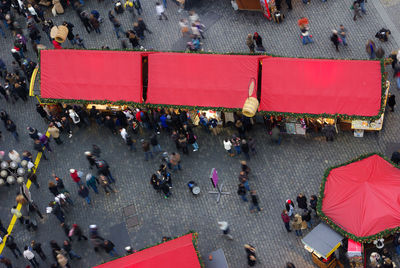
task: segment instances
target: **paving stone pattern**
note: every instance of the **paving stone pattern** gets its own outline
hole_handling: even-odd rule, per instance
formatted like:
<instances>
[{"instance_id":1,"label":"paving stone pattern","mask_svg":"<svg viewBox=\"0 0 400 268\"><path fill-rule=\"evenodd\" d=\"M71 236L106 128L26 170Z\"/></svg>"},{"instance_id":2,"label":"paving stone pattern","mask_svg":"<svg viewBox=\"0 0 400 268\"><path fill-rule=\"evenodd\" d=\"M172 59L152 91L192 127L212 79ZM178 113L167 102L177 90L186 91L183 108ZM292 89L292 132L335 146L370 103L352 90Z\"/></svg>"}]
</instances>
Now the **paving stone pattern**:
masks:
<instances>
[{"instance_id":1,"label":"paving stone pattern","mask_svg":"<svg viewBox=\"0 0 400 268\"><path fill-rule=\"evenodd\" d=\"M384 128L380 133L366 133L364 138L354 138L351 132L340 133L334 143L327 143L318 134L306 137L294 136L285 136L280 146L272 144L262 124L257 124L250 133L257 141L257 154L251 158L250 187L257 190L263 211L255 214L250 213L248 204L243 203L236 194L240 157L231 158L226 155L221 140L234 130L227 128L219 137L211 136L196 128L200 150L182 158L183 170L173 174L173 194L168 200L155 192L149 183L150 176L160 163L160 155L145 163L142 151L130 152L119 136L113 136L108 130L93 124L89 128L75 129L71 140L63 135L64 144L59 146L53 142L54 153L48 153L49 161L41 161L38 173L41 189L31 188L32 196L43 211L52 197L46 187L52 172L63 178L66 186L70 191L75 204L66 217L67 224L79 223L87 233L89 224L97 224L101 235L115 242L118 252L122 254L127 242L136 250L159 242L163 236L178 236L192 230L199 232L199 250L206 259L208 253L219 248L224 250L230 267L246 267L246 256L242 245L248 242L257 248L260 263L258 267L282 267L286 261L292 261L299 267L312 267L310 255L304 250L300 239L285 231L280 215L287 197L294 199L299 192L304 192L307 197L318 192L321 179L326 168L369 152L384 152L389 144L399 143L400 115L397 110L393 113L386 112ZM284 11L286 19L281 25L266 21L259 12L233 11L228 0L204 0L194 8L208 27L203 47L206 51L229 52L248 52L245 42L246 34L258 31L263 38L267 51L274 54L295 57L324 57L365 59L367 55L364 48L366 40L372 38L388 52L400 46L391 40L383 44L374 39L375 32L385 25L371 4L367 3L368 14L354 23L349 1L329 1L325 3L315 0L304 6L300 0L293 0L294 10L289 12ZM72 167L85 173L90 172L83 152L90 149L92 144L98 144L103 151L102 157L107 160L116 179L115 188L119 191L107 197L101 189L99 196L91 192L93 203L90 207L77 194L76 186L69 177L68 170ZM142 1L144 20L152 31L141 44L146 48L152 48L165 51L174 49L181 39L178 24L179 19L188 15L186 11L178 13L178 8L173 2L168 0L167 21L160 21L156 18L154 1ZM33 97L26 103L19 102L13 106L0 99L1 107L7 110L15 121L22 139L18 144L2 126L2 150L34 150L26 131L27 126L37 127L43 133L46 129L45 123L34 110L36 101ZM74 31L83 37L88 48L99 48L105 44L115 49L122 47L112 30L112 26L107 17L107 12L112 6L111 1L86 1L85 10L98 9L104 19L101 35L87 34L73 10L68 8L65 14L51 19L58 23L67 20L76 25ZM17 221L13 233L20 247L32 239L42 242L46 253L50 255L49 240L54 239L61 244L65 236L54 215L46 215L44 221L39 221L39 229L35 232L26 231ZM111 259L106 253L94 253L90 242L73 242L73 247L84 259L71 261L72 267L90 267ZM0 209L2 222L7 225L11 218L10 208L14 203L17 186L0 188ZM224 185L224 190L232 192L230 196L224 196L218 205L214 196L207 193L212 188L208 178L211 168L216 168ZM338 54L329 40L332 29L338 28L339 24L344 24L349 30L348 47L342 48ZM305 46L301 44L296 20L302 16L308 16L315 43ZM11 35L7 31L7 39L0 39L1 57L10 65ZM229 222L234 240L230 241L223 238L217 224L220 219ZM164 132L158 137L163 149L171 153L176 147ZM117 15L125 30L131 27L133 19L130 13ZM197 181L202 193L196 197L191 194L186 184L190 180ZM21 267L27 263L22 260L15 260L7 248L2 253L13 260L14 266ZM125 208L133 204L136 211L129 217L124 214ZM150 134L146 131L134 138L140 140ZM43 34L44 45L50 45ZM396 15L387 10L393 20ZM133 220L137 225L129 229ZM34 58L31 48L28 56ZM45 266L50 266L51 256ZM287 72L290 79L290 70L281 70ZM388 70L390 78L392 71Z\"/></svg>"}]
</instances>

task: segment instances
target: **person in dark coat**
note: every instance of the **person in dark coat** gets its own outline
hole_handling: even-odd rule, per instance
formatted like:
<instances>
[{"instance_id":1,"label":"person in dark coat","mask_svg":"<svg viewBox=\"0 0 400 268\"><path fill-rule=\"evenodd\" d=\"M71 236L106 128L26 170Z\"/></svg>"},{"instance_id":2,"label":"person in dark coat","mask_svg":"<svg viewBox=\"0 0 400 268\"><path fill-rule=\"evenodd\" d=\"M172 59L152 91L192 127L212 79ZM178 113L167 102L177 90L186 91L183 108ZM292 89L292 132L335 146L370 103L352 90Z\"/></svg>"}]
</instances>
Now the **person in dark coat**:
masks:
<instances>
[{"instance_id":1,"label":"person in dark coat","mask_svg":"<svg viewBox=\"0 0 400 268\"><path fill-rule=\"evenodd\" d=\"M72 23L64 21L63 23L63 27L64 26L68 28L68 33L67 38L70 42L73 46L74 45L76 44L75 35L73 32L74 25Z\"/></svg>"},{"instance_id":2,"label":"person in dark coat","mask_svg":"<svg viewBox=\"0 0 400 268\"><path fill-rule=\"evenodd\" d=\"M54 182L50 181L48 185L49 191L55 196L59 195L60 193L57 186Z\"/></svg>"},{"instance_id":3,"label":"person in dark coat","mask_svg":"<svg viewBox=\"0 0 400 268\"><path fill-rule=\"evenodd\" d=\"M47 258L42 249L41 245L42 244L37 242L33 240L31 242L31 246L34 251L38 254L43 261Z\"/></svg>"},{"instance_id":4,"label":"person in dark coat","mask_svg":"<svg viewBox=\"0 0 400 268\"><path fill-rule=\"evenodd\" d=\"M86 158L88 160L89 164L89 169L93 169L93 166L95 166L95 163L96 159L95 158L90 151L86 151L88 152L85 152Z\"/></svg>"},{"instance_id":5,"label":"person in dark coat","mask_svg":"<svg viewBox=\"0 0 400 268\"><path fill-rule=\"evenodd\" d=\"M317 205L318 199L316 195L311 195L310 200L310 207L316 212Z\"/></svg>"},{"instance_id":6,"label":"person in dark coat","mask_svg":"<svg viewBox=\"0 0 400 268\"><path fill-rule=\"evenodd\" d=\"M6 247L9 248L15 257L17 259L18 259L18 255L16 253L17 251L19 255L21 258L22 254L21 250L20 250L15 242L14 237L8 234L4 237L7 238L6 243Z\"/></svg>"},{"instance_id":7,"label":"person in dark coat","mask_svg":"<svg viewBox=\"0 0 400 268\"><path fill-rule=\"evenodd\" d=\"M256 44L256 51L265 51L265 48L263 47L262 40L261 36L256 32L255 32L253 36L253 38Z\"/></svg>"},{"instance_id":8,"label":"person in dark coat","mask_svg":"<svg viewBox=\"0 0 400 268\"><path fill-rule=\"evenodd\" d=\"M12 136L13 135L17 142L19 142L19 135L16 129L16 126L12 120L8 119L6 122L6 126L5 126L7 131L11 132Z\"/></svg>"},{"instance_id":9,"label":"person in dark coat","mask_svg":"<svg viewBox=\"0 0 400 268\"><path fill-rule=\"evenodd\" d=\"M111 117L107 115L105 118L104 125L109 128L112 133L113 134L117 134L116 126L114 121Z\"/></svg>"},{"instance_id":10,"label":"person in dark coat","mask_svg":"<svg viewBox=\"0 0 400 268\"><path fill-rule=\"evenodd\" d=\"M256 251L255 247L252 246L248 244L245 244L244 247L247 255L248 265L252 267L253 266L255 266L256 262Z\"/></svg>"},{"instance_id":11,"label":"person in dark coat","mask_svg":"<svg viewBox=\"0 0 400 268\"><path fill-rule=\"evenodd\" d=\"M326 141L332 141L334 140L335 132L336 134L335 127L332 125L330 125L326 124L322 130L322 132L325 136L326 137Z\"/></svg>"},{"instance_id":12,"label":"person in dark coat","mask_svg":"<svg viewBox=\"0 0 400 268\"><path fill-rule=\"evenodd\" d=\"M43 119L47 120L48 115L47 114L47 113L41 105L42 104L36 104L36 110L40 115Z\"/></svg>"},{"instance_id":13,"label":"person in dark coat","mask_svg":"<svg viewBox=\"0 0 400 268\"><path fill-rule=\"evenodd\" d=\"M337 52L339 51L339 47L340 41L338 34L339 33L335 30L333 30L333 32L330 38L331 42L333 43L335 47Z\"/></svg>"},{"instance_id":14,"label":"person in dark coat","mask_svg":"<svg viewBox=\"0 0 400 268\"><path fill-rule=\"evenodd\" d=\"M297 196L296 202L297 200L298 206L299 208L305 210L307 209L307 198L303 195L305 194L301 193Z\"/></svg>"},{"instance_id":15,"label":"person in dark coat","mask_svg":"<svg viewBox=\"0 0 400 268\"><path fill-rule=\"evenodd\" d=\"M393 111L394 113L394 107L396 104L395 95L389 93L388 100L387 102L389 107L390 107L392 113Z\"/></svg>"},{"instance_id":16,"label":"person in dark coat","mask_svg":"<svg viewBox=\"0 0 400 268\"><path fill-rule=\"evenodd\" d=\"M391 157L391 161L398 165L400 161L400 150L393 152Z\"/></svg>"},{"instance_id":17,"label":"person in dark coat","mask_svg":"<svg viewBox=\"0 0 400 268\"><path fill-rule=\"evenodd\" d=\"M246 191L247 193L246 189L242 183L241 182L238 186L237 194L241 197L244 202L248 202L248 199L246 197Z\"/></svg>"},{"instance_id":18,"label":"person in dark coat","mask_svg":"<svg viewBox=\"0 0 400 268\"><path fill-rule=\"evenodd\" d=\"M242 151L245 155L247 160L250 160L250 156L249 153L250 149L248 144L246 140L244 139L242 139L241 149Z\"/></svg>"},{"instance_id":19,"label":"person in dark coat","mask_svg":"<svg viewBox=\"0 0 400 268\"><path fill-rule=\"evenodd\" d=\"M291 0L286 0L286 4L288 5L288 9L291 10L292 10L292 4Z\"/></svg>"},{"instance_id":20,"label":"person in dark coat","mask_svg":"<svg viewBox=\"0 0 400 268\"><path fill-rule=\"evenodd\" d=\"M103 244L102 245L103 249L109 254L113 257L118 256L118 254L115 249L115 245L110 241L108 240L104 240Z\"/></svg>"}]
</instances>

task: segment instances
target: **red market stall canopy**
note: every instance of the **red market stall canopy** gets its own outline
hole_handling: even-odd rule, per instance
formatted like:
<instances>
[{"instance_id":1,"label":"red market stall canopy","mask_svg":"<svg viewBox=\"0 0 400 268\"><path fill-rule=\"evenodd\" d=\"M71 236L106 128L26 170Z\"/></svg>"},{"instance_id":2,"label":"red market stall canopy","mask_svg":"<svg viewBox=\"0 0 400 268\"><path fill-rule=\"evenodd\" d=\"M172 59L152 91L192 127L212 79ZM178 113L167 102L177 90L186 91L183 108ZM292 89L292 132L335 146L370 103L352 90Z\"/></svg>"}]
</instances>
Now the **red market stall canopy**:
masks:
<instances>
[{"instance_id":1,"label":"red market stall canopy","mask_svg":"<svg viewBox=\"0 0 400 268\"><path fill-rule=\"evenodd\" d=\"M359 242L370 242L378 237L386 236L392 233L400 227L400 170L391 163L380 156L376 154L370 154L351 161L341 166L332 168L326 172L325 176L321 185L320 199L318 205L318 212L323 220L330 224L334 229L347 237Z\"/></svg>"},{"instance_id":2,"label":"red market stall canopy","mask_svg":"<svg viewBox=\"0 0 400 268\"><path fill-rule=\"evenodd\" d=\"M283 58L284 57L270 57L262 60L262 77L261 98L259 110L270 112L305 114L328 114L332 115L339 114L343 115L370 116L377 116L381 108L382 87L381 66L379 61L343 60L311 59Z\"/></svg>"},{"instance_id":3,"label":"red market stall canopy","mask_svg":"<svg viewBox=\"0 0 400 268\"><path fill-rule=\"evenodd\" d=\"M147 103L152 104L175 105L184 106L207 107L242 108L245 101L248 96L248 89L251 78L257 79L258 75L258 67L259 57L255 56L224 55L206 54L161 53L160 53L149 55L149 75L148 82Z\"/></svg>"},{"instance_id":4,"label":"red market stall canopy","mask_svg":"<svg viewBox=\"0 0 400 268\"><path fill-rule=\"evenodd\" d=\"M193 236L196 234L188 234L183 236L158 245L153 247L148 248L138 252L95 267L96 268L155 268L159 267L168 268L201 268L199 261L193 242Z\"/></svg>"},{"instance_id":5,"label":"red market stall canopy","mask_svg":"<svg viewBox=\"0 0 400 268\"><path fill-rule=\"evenodd\" d=\"M41 60L40 62L41 68L40 72L41 84L41 97L55 99L90 100L106 100L111 101L142 102L142 53L138 52L132 52L96 50L68 50L41 50L40 55Z\"/></svg>"}]
</instances>

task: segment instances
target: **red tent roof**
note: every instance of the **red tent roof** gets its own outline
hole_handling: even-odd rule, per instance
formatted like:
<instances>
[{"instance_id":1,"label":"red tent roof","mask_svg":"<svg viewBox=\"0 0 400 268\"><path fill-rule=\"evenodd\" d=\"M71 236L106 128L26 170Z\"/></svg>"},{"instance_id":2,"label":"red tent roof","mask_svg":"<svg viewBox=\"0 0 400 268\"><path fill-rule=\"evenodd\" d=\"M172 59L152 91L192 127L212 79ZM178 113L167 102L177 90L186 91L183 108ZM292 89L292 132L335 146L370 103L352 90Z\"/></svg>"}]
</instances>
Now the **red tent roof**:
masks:
<instances>
[{"instance_id":1,"label":"red tent roof","mask_svg":"<svg viewBox=\"0 0 400 268\"><path fill-rule=\"evenodd\" d=\"M41 71L41 98L63 99L86 100L101 100L142 102L142 81L141 52L106 51L90 50L63 50L42 50L40 54Z\"/></svg>"},{"instance_id":2,"label":"red tent roof","mask_svg":"<svg viewBox=\"0 0 400 268\"><path fill-rule=\"evenodd\" d=\"M374 116L378 115L381 105L381 97L382 93L381 80L381 67L379 61L341 60L309 59L303 59L276 57L277 58L270 57L262 60L262 90L259 110L264 111L285 112L292 113L329 114L340 114L364 116Z\"/></svg>"},{"instance_id":3,"label":"red tent roof","mask_svg":"<svg viewBox=\"0 0 400 268\"><path fill-rule=\"evenodd\" d=\"M201 268L193 243L193 234L189 234L144 250L138 252L95 267L98 268L156 268L160 267L167 268Z\"/></svg>"},{"instance_id":4,"label":"red tent roof","mask_svg":"<svg viewBox=\"0 0 400 268\"><path fill-rule=\"evenodd\" d=\"M322 202L322 212L338 226L345 231L358 237L362 237L374 235L382 231L400 226L400 170L398 169L378 155L373 155L360 161L354 162L345 166L339 167L331 170L325 183L324 196Z\"/></svg>"},{"instance_id":5,"label":"red tent roof","mask_svg":"<svg viewBox=\"0 0 400 268\"><path fill-rule=\"evenodd\" d=\"M254 56L222 55L195 54L173 53L158 53L149 55L149 73L147 99L146 103L155 104L164 104L188 106L216 107L235 108L242 108L245 101L248 96L248 88L251 77L257 79L258 73L258 57Z\"/></svg>"}]
</instances>

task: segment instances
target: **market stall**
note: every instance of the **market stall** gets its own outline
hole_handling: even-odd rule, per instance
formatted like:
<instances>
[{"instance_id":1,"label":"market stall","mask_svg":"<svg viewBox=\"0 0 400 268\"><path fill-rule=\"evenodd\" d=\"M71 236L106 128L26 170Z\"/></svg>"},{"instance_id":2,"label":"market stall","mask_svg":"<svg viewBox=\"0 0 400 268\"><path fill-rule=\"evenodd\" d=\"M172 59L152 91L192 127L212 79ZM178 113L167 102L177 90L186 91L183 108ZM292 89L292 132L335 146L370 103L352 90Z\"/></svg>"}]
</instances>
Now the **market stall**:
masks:
<instances>
[{"instance_id":1,"label":"market stall","mask_svg":"<svg viewBox=\"0 0 400 268\"><path fill-rule=\"evenodd\" d=\"M146 268L153 267L176 268L199 268L203 266L200 263L200 257L197 251L197 233L191 233L183 236L137 252L97 266L94 268Z\"/></svg>"},{"instance_id":2,"label":"market stall","mask_svg":"<svg viewBox=\"0 0 400 268\"><path fill-rule=\"evenodd\" d=\"M100 101L105 102L109 101L116 102L120 101L136 103L142 103L142 59L143 53L139 52L132 52L96 50L41 50L40 55L40 60L41 98L62 101L66 101L70 100L76 102L80 100L91 101Z\"/></svg>"},{"instance_id":3,"label":"market stall","mask_svg":"<svg viewBox=\"0 0 400 268\"><path fill-rule=\"evenodd\" d=\"M382 155L377 153L364 155L343 164L329 168L326 172L322 181L317 207L317 213L324 222L330 225L332 229L344 236L356 242L362 243L363 248L372 248L369 252L378 251L387 243L393 240L390 236L395 233L400 229L400 209L397 205L400 199L400 169ZM349 251L359 251L356 245L348 244Z\"/></svg>"},{"instance_id":4,"label":"market stall","mask_svg":"<svg viewBox=\"0 0 400 268\"><path fill-rule=\"evenodd\" d=\"M313 262L320 268L334 268L338 265L338 261L333 253L336 251L341 244L343 237L336 232L332 230L329 226L323 223L320 223L308 234L302 239L305 249L311 253Z\"/></svg>"},{"instance_id":5,"label":"market stall","mask_svg":"<svg viewBox=\"0 0 400 268\"><path fill-rule=\"evenodd\" d=\"M351 122L361 120L375 120L382 117L384 112L384 104L382 100L386 98L388 87L382 87L381 63L377 61L306 59L269 57L262 59L262 74L261 97L259 110L271 116L279 116L285 118L287 134L305 134L304 129L313 129L319 132L324 124L329 124L336 127L337 119L341 122L345 120ZM287 73L279 70L291 70L291 76L288 80ZM361 81L357 78L362 75L366 79Z\"/></svg>"},{"instance_id":6,"label":"market stall","mask_svg":"<svg viewBox=\"0 0 400 268\"><path fill-rule=\"evenodd\" d=\"M236 110L241 110L249 96L249 82L254 81L255 94L257 90L257 82L259 62L259 56L228 55L173 53L158 53L149 55L149 72L146 104L157 107L175 107L189 110L192 122L199 125L202 115L208 120L216 120L216 129L222 126L226 114ZM233 114L226 115L228 121L233 119Z\"/></svg>"}]
</instances>

